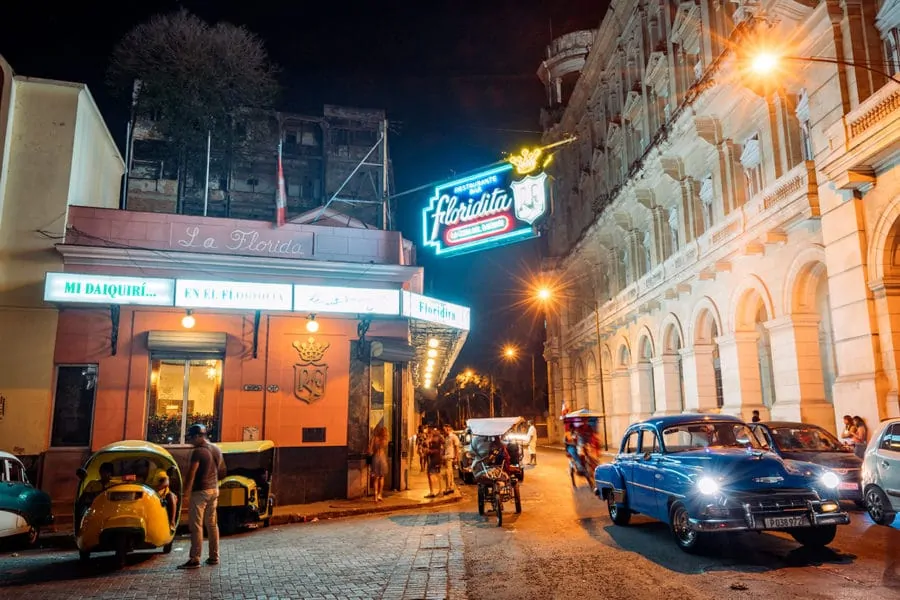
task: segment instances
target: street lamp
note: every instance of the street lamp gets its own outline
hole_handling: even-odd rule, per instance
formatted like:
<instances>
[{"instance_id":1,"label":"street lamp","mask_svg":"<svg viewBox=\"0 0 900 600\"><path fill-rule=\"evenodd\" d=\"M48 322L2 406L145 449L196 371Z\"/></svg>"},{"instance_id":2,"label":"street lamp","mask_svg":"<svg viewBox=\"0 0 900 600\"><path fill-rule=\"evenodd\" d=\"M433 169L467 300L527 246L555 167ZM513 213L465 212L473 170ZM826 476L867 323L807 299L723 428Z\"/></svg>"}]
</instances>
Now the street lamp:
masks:
<instances>
[{"instance_id":1,"label":"street lamp","mask_svg":"<svg viewBox=\"0 0 900 600\"><path fill-rule=\"evenodd\" d=\"M509 344L504 347L502 357L509 361L513 361L517 359L519 354L519 347ZM531 407L535 407L536 394L535 381L535 355L532 351L531 356L531 368L532 398Z\"/></svg>"},{"instance_id":2,"label":"street lamp","mask_svg":"<svg viewBox=\"0 0 900 600\"><path fill-rule=\"evenodd\" d=\"M598 350L597 359L599 375L600 400L603 425L603 442L605 451L609 449L608 440L607 414L605 402L604 380L602 362L602 339L600 321L599 306L595 303L589 303L578 298L569 298L575 300L588 307L593 311L595 318L595 325ZM534 294L536 299L541 303L545 305L554 299L554 291L549 287L544 286L537 289Z\"/></svg>"},{"instance_id":3,"label":"street lamp","mask_svg":"<svg viewBox=\"0 0 900 600\"><path fill-rule=\"evenodd\" d=\"M761 77L774 75L782 67L782 61L795 61L838 65L859 68L884 77L896 83L900 83L897 79L887 72L864 63L824 57L807 57L786 55L770 50L761 50L748 57L749 70L756 75Z\"/></svg>"}]
</instances>

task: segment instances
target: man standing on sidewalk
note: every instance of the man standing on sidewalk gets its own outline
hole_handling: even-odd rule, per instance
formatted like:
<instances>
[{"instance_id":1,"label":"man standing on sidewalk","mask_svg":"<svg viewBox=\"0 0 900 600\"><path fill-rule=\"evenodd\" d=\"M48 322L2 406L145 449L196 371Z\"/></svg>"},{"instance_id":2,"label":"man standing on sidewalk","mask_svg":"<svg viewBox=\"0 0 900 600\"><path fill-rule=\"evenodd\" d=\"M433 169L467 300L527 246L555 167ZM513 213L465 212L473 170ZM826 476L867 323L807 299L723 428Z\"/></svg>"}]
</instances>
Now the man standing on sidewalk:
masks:
<instances>
[{"instance_id":1,"label":"man standing on sidewalk","mask_svg":"<svg viewBox=\"0 0 900 600\"><path fill-rule=\"evenodd\" d=\"M209 554L207 564L216 566L219 562L219 533L216 514L218 494L218 480L225 475L225 465L220 449L207 440L207 429L205 425L198 423L190 426L187 433L187 439L194 447L190 457L190 464L184 490L190 493L189 516L189 525L191 536L191 544L189 560L183 564L179 565L178 569L195 569L200 567L203 537L203 527L206 526L209 540Z\"/></svg>"},{"instance_id":2,"label":"man standing on sidewalk","mask_svg":"<svg viewBox=\"0 0 900 600\"><path fill-rule=\"evenodd\" d=\"M454 432L450 424L444 424L444 432L445 438L443 452L443 465L446 484L445 496L454 492L455 486L455 464L458 464L460 455L461 443L458 437Z\"/></svg>"}]
</instances>

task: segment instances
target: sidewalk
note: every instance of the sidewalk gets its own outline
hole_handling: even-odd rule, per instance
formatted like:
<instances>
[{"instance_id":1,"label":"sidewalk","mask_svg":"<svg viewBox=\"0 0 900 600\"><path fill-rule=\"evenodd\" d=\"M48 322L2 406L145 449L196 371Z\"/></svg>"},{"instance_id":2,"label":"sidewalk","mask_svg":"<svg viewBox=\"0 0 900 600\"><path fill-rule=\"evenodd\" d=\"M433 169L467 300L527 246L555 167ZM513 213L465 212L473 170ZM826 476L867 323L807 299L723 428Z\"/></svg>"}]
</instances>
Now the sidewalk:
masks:
<instances>
[{"instance_id":1,"label":"sidewalk","mask_svg":"<svg viewBox=\"0 0 900 600\"><path fill-rule=\"evenodd\" d=\"M372 496L351 500L338 499L298 505L276 506L274 514L271 520L271 525L290 523L296 523L374 513L390 512L402 510L439 506L460 501L462 496L457 476L453 494L439 496L433 499L424 498L429 492L427 474L419 473L418 465L410 466L409 489L401 491L384 490L384 500L376 504Z\"/></svg>"},{"instance_id":2,"label":"sidewalk","mask_svg":"<svg viewBox=\"0 0 900 600\"><path fill-rule=\"evenodd\" d=\"M277 506L270 521L271 525L308 522L374 513L384 513L405 510L441 506L460 501L463 495L456 476L454 493L430 499L424 498L429 492L427 474L419 473L418 465L412 465L409 478L409 489L401 491L384 490L384 501L375 504L373 496L352 500L336 499L304 504ZM54 531L41 531L39 546L48 547L75 548L71 519L64 521L60 519ZM179 533L187 532L186 521L183 517Z\"/></svg>"}]
</instances>

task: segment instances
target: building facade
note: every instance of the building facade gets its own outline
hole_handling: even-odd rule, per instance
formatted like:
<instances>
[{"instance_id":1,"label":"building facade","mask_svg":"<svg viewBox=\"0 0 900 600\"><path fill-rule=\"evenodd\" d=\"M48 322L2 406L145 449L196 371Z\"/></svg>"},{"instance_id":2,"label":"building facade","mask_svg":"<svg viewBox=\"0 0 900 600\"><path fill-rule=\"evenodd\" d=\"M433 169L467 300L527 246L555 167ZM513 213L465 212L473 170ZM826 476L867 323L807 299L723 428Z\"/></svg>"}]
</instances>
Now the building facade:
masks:
<instances>
[{"instance_id":1,"label":"building facade","mask_svg":"<svg viewBox=\"0 0 900 600\"><path fill-rule=\"evenodd\" d=\"M551 413L586 407L605 412L610 444L616 444L627 424L650 416L691 411L723 413L812 422L834 431L844 414L860 415L872 426L882 418L899 414L896 241L900 203L900 84L887 76L897 74L900 1L882 1L614 0L595 34L577 82L568 96L548 93L552 104L543 113L546 142L578 136L557 155L546 275L566 290L556 311L551 312L546 350L550 373ZM787 57L765 76L751 69L760 51ZM555 81L546 60L539 73L545 82Z\"/></svg>"},{"instance_id":2,"label":"building facade","mask_svg":"<svg viewBox=\"0 0 900 600\"><path fill-rule=\"evenodd\" d=\"M386 124L384 110L325 105L321 116L281 112L247 113L228 135L218 134L210 139L208 173L206 147L191 148L181 161L177 147L163 137L151 116L142 114L135 121L130 157L126 207L132 210L214 216L239 219L275 220L278 144L280 139L285 184L287 217L291 218L333 200L329 206L369 224L384 228L381 202L386 185L392 185L392 169L381 140Z\"/></svg>"},{"instance_id":3,"label":"building facade","mask_svg":"<svg viewBox=\"0 0 900 600\"><path fill-rule=\"evenodd\" d=\"M380 423L388 430L391 471L385 483L395 489L406 489L410 440L417 425L416 392L442 382L465 341L469 326L468 309L421 295L424 270L412 263L411 245L397 232L366 228L364 224L334 213L313 225L301 222L318 217L318 208L275 230L269 222L77 207L71 207L65 238L56 246L64 269L45 275L45 300L60 309L53 362L54 382L52 411L44 415L52 434L43 461L43 484L57 503L67 503L75 489L75 469L96 449L121 439L144 439L167 446L185 467L189 452L184 433L192 422L206 422L215 441L272 440L277 445L273 484L279 503L288 504L365 495L369 480L365 458L371 430Z\"/></svg>"},{"instance_id":4,"label":"building facade","mask_svg":"<svg viewBox=\"0 0 900 600\"><path fill-rule=\"evenodd\" d=\"M62 258L53 248L66 232L69 206L117 207L124 163L87 88L80 84L17 76L0 56L0 342L0 449L21 455L33 476L37 472L40 455L48 447L50 434L47 416L51 410L57 310L43 302L43 272L62 269Z\"/></svg>"}]
</instances>

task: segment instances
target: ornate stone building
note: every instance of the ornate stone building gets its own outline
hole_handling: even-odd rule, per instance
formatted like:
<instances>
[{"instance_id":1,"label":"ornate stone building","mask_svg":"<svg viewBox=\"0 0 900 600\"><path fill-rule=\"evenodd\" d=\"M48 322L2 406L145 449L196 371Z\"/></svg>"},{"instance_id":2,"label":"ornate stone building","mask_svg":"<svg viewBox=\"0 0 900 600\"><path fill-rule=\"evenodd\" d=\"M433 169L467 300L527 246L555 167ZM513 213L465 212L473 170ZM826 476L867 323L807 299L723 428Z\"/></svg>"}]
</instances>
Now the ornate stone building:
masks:
<instances>
[{"instance_id":1,"label":"ornate stone building","mask_svg":"<svg viewBox=\"0 0 900 600\"><path fill-rule=\"evenodd\" d=\"M900 81L887 78L900 70L900 1L888 0L613 0L594 36L579 77L568 96L548 88L549 107L542 113L546 143L574 134L578 139L558 153L554 164L554 211L549 223L546 274L565 288L558 309L549 313L546 352L550 373L551 413L587 407L606 412L611 445L629 423L654 415L694 411L723 413L812 422L834 431L843 414L860 415L871 424L898 413L898 358L900 346L900 167ZM762 77L749 68L762 49L793 58L779 61L777 70ZM555 81L547 59L538 73L549 87Z\"/></svg>"}]
</instances>

